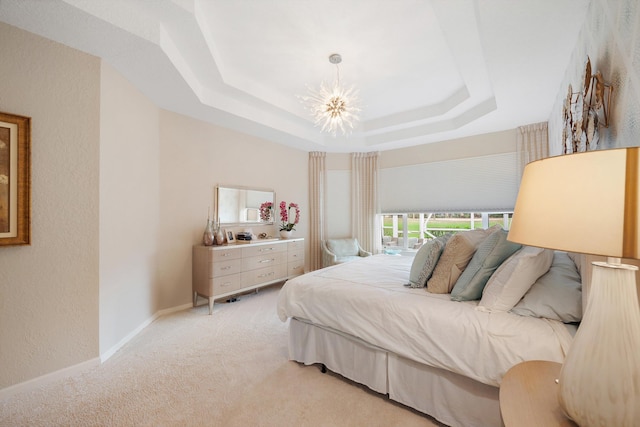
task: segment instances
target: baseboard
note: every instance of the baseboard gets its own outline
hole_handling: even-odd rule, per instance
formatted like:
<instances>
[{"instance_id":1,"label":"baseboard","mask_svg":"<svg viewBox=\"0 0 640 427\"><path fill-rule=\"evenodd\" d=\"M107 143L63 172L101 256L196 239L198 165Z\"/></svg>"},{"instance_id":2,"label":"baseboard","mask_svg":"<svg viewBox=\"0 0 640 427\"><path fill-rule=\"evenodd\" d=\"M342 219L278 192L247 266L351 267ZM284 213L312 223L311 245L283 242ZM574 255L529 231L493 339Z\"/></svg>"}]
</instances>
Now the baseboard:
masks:
<instances>
[{"instance_id":1,"label":"baseboard","mask_svg":"<svg viewBox=\"0 0 640 427\"><path fill-rule=\"evenodd\" d=\"M17 393L28 391L47 384L54 381L79 374L102 364L150 324L158 318L174 312L181 311L192 307L192 303L188 303L182 305L166 309L160 310L145 321L106 352L97 357L91 359L66 368L61 369L5 388L0 390L0 401Z\"/></svg>"},{"instance_id":2,"label":"baseboard","mask_svg":"<svg viewBox=\"0 0 640 427\"><path fill-rule=\"evenodd\" d=\"M179 311L192 308L194 303L190 302L179 306L161 310L156 313L157 317L155 318L159 317Z\"/></svg>"},{"instance_id":3,"label":"baseboard","mask_svg":"<svg viewBox=\"0 0 640 427\"><path fill-rule=\"evenodd\" d=\"M100 365L100 358L96 357L86 361L34 378L21 383L16 384L0 390L0 401L17 393L29 391L55 381L79 374L94 368Z\"/></svg>"}]
</instances>

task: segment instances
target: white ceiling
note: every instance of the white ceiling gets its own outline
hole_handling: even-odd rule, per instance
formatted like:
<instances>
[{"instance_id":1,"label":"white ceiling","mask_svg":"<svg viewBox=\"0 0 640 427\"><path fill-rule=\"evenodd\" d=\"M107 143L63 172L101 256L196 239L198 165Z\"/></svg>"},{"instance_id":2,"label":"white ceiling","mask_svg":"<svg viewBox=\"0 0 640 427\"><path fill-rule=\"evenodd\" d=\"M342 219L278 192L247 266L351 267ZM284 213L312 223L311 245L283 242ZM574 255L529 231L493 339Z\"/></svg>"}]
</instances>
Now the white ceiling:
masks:
<instances>
[{"instance_id":1,"label":"white ceiling","mask_svg":"<svg viewBox=\"0 0 640 427\"><path fill-rule=\"evenodd\" d=\"M160 107L308 151L344 152L384 150L509 129L548 119L585 15L589 0L0 0L0 20L105 59ZM334 137L320 132L298 97L323 82L333 83L337 68L327 60L331 53L341 53L343 60L340 69L341 83L358 89L362 112L359 125L349 137Z\"/></svg>"}]
</instances>

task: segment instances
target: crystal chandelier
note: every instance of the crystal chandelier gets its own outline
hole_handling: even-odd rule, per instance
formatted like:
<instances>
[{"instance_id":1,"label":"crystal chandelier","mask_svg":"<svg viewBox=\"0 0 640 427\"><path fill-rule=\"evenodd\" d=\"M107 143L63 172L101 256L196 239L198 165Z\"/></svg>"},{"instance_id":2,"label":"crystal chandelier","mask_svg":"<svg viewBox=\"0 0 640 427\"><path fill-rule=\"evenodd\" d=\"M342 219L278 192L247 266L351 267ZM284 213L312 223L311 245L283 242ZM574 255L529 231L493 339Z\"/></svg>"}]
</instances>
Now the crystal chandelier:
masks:
<instances>
[{"instance_id":1,"label":"crystal chandelier","mask_svg":"<svg viewBox=\"0 0 640 427\"><path fill-rule=\"evenodd\" d=\"M318 90L308 88L309 95L300 97L314 118L315 126L321 126L321 131L329 133L335 137L339 128L343 135L348 135L354 127L355 123L358 119L357 113L359 112L357 91L352 87L347 88L340 86L340 76L338 64L342 61L341 55L337 54L333 54L329 56L329 62L336 65L337 74L333 86L328 86L322 81Z\"/></svg>"}]
</instances>

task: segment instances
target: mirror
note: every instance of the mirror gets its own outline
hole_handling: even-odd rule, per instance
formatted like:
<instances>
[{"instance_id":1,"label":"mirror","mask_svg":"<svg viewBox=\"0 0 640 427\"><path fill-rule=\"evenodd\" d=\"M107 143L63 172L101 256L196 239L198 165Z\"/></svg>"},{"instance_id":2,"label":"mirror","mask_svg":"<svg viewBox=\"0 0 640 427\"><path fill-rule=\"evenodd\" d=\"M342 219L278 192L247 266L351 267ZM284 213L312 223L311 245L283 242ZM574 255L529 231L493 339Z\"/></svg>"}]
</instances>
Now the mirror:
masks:
<instances>
[{"instance_id":1,"label":"mirror","mask_svg":"<svg viewBox=\"0 0 640 427\"><path fill-rule=\"evenodd\" d=\"M275 210L275 195L274 190L245 188L241 187L217 186L215 194L216 217L219 219L221 225L228 224L249 224L272 225L274 222ZM271 202L273 207L271 216L267 222L260 219L260 205L266 202Z\"/></svg>"}]
</instances>

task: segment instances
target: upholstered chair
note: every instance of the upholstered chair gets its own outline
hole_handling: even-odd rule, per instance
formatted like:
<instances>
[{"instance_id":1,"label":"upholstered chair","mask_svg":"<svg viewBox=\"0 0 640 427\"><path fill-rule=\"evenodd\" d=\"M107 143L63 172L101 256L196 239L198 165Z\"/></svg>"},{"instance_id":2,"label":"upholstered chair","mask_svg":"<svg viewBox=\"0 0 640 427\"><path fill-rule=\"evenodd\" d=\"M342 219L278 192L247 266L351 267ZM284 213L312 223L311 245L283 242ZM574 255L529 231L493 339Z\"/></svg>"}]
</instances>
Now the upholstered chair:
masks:
<instances>
[{"instance_id":1,"label":"upholstered chair","mask_svg":"<svg viewBox=\"0 0 640 427\"><path fill-rule=\"evenodd\" d=\"M337 239L327 239L322 242L322 255L323 267L342 263L365 257L372 255L371 252L365 251L360 245L356 238L341 238Z\"/></svg>"}]
</instances>

